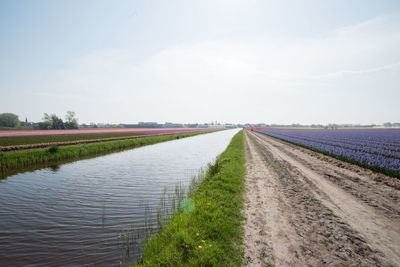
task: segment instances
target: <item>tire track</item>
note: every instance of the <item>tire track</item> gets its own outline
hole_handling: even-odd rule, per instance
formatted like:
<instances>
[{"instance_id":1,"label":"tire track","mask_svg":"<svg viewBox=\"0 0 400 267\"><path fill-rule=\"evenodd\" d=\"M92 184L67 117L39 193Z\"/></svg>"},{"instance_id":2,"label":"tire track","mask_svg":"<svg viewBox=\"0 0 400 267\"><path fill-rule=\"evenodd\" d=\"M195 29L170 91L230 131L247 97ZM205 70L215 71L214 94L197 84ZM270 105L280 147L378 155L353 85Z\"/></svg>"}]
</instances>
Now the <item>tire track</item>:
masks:
<instances>
[{"instance_id":1,"label":"tire track","mask_svg":"<svg viewBox=\"0 0 400 267\"><path fill-rule=\"evenodd\" d=\"M247 219L245 227L245 236L244 243L246 248L245 257L247 266L305 266L304 258L300 256L299 252L302 242L296 234L294 230L287 220L285 215L281 212L286 204L280 192L278 183L272 173L264 163L263 157L255 147L246 134L247 149L246 153L247 159L246 194L246 204L247 208L245 212Z\"/></svg>"}]
</instances>

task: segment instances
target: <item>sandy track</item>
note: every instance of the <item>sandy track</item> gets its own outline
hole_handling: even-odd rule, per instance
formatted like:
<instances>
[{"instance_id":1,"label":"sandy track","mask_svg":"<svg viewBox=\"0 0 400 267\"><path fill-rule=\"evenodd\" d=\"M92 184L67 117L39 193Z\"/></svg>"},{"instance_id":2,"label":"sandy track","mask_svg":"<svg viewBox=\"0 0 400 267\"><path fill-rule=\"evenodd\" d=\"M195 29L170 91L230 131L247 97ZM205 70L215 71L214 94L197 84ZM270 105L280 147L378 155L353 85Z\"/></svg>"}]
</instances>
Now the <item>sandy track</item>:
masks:
<instances>
[{"instance_id":1,"label":"sandy track","mask_svg":"<svg viewBox=\"0 0 400 267\"><path fill-rule=\"evenodd\" d=\"M245 230L245 244L247 248L245 254L247 265L252 266L265 266L269 265L286 266L304 265L304 261L300 256L301 239L296 234L282 210L285 210L284 196L280 192L276 177L264 162L264 158L256 149L254 143L249 141L248 136L246 136L247 145L247 177L246 181L247 195L246 209L247 223Z\"/></svg>"},{"instance_id":2,"label":"sandy track","mask_svg":"<svg viewBox=\"0 0 400 267\"><path fill-rule=\"evenodd\" d=\"M331 158L258 133L246 132L247 152L247 159L246 195L247 201L245 233L245 258L248 266L320 266L324 265L335 266L400 266L400 204L399 181Z\"/></svg>"}]
</instances>

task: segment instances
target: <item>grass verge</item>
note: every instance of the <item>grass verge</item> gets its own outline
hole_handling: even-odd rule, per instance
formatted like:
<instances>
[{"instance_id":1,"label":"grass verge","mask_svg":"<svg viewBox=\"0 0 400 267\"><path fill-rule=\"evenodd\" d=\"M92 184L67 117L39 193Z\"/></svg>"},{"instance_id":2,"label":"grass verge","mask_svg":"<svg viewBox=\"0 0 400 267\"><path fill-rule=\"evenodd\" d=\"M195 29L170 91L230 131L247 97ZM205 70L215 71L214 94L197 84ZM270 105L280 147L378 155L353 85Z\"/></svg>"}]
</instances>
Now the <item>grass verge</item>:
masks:
<instances>
[{"instance_id":1,"label":"grass verge","mask_svg":"<svg viewBox=\"0 0 400 267\"><path fill-rule=\"evenodd\" d=\"M35 128L32 126L24 126L14 127L10 127L0 126L0 131L18 130L32 130Z\"/></svg>"},{"instance_id":2,"label":"grass verge","mask_svg":"<svg viewBox=\"0 0 400 267\"><path fill-rule=\"evenodd\" d=\"M279 140L288 143L307 149L315 152L320 153L339 160L356 165L366 169L368 169L375 172L384 174L388 176L400 179L400 173L377 166L372 166L366 163L364 163L351 159L348 158L344 156L340 156L327 152L307 146L293 142L280 138L273 136L271 136L267 134L262 132L258 132L258 133L267 135L268 136Z\"/></svg>"},{"instance_id":3,"label":"grass verge","mask_svg":"<svg viewBox=\"0 0 400 267\"><path fill-rule=\"evenodd\" d=\"M232 139L228 147L218 158L215 164L210 167L205 177L191 193L190 198L194 200L195 210L190 214L178 212L169 222L161 232L149 239L145 245L143 255L137 266L241 266L243 256L242 241L243 227L242 229L243 216L241 212L244 201L245 152L243 131L239 131Z\"/></svg>"},{"instance_id":4,"label":"grass verge","mask_svg":"<svg viewBox=\"0 0 400 267\"><path fill-rule=\"evenodd\" d=\"M16 151L4 152L0 152L0 177L5 177L9 173L13 173L17 170L33 166L42 166L45 164L55 164L62 161L71 160L77 160L88 156L105 154L118 151L157 143L192 136L212 132L214 131L202 131L200 132L196 132L156 136L133 139L114 141L84 144L54 147Z\"/></svg>"}]
</instances>

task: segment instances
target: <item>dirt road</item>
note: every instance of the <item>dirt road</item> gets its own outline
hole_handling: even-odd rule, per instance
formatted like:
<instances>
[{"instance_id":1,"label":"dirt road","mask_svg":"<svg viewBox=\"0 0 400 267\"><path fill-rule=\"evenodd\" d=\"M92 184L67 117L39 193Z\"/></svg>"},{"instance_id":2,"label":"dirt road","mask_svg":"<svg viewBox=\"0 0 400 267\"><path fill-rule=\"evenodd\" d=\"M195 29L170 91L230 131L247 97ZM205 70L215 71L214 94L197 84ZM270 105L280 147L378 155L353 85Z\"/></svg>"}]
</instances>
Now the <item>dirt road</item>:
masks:
<instances>
[{"instance_id":1,"label":"dirt road","mask_svg":"<svg viewBox=\"0 0 400 267\"><path fill-rule=\"evenodd\" d=\"M400 266L400 180L388 177L299 147L262 134L246 131L247 155L246 198L245 250L246 266Z\"/></svg>"}]
</instances>

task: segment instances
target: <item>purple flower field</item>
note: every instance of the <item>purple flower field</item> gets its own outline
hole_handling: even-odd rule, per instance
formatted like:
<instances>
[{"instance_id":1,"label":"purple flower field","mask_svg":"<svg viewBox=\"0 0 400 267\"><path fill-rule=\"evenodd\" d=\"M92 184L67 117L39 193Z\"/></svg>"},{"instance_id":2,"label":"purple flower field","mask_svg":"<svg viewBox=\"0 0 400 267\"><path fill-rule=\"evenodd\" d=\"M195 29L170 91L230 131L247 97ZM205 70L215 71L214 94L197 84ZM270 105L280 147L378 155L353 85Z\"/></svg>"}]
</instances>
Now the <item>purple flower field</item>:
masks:
<instances>
[{"instance_id":1,"label":"purple flower field","mask_svg":"<svg viewBox=\"0 0 400 267\"><path fill-rule=\"evenodd\" d=\"M255 131L271 136L314 149L351 162L394 176L400 177L400 130L394 129L337 129L333 130L329 129L255 129Z\"/></svg>"}]
</instances>

